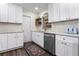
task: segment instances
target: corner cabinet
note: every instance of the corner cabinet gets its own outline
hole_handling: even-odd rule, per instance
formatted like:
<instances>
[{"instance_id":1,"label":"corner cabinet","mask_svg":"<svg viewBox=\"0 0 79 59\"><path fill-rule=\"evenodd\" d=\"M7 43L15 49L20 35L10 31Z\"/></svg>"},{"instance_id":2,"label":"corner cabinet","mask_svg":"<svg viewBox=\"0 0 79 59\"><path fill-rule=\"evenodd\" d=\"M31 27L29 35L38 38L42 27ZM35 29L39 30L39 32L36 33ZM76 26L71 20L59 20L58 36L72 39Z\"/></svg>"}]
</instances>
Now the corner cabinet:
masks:
<instances>
[{"instance_id":1,"label":"corner cabinet","mask_svg":"<svg viewBox=\"0 0 79 59\"><path fill-rule=\"evenodd\" d=\"M0 4L0 22L4 22L13 23L22 23L23 19L23 8L20 6L14 4L6 3L2 3L4 4Z\"/></svg>"},{"instance_id":2,"label":"corner cabinet","mask_svg":"<svg viewBox=\"0 0 79 59\"><path fill-rule=\"evenodd\" d=\"M44 33L40 32L32 32L32 41L39 45L40 47L44 47Z\"/></svg>"},{"instance_id":3,"label":"corner cabinet","mask_svg":"<svg viewBox=\"0 0 79 59\"><path fill-rule=\"evenodd\" d=\"M66 36L58 35L56 35L56 55L61 56L78 56L78 42L79 38Z\"/></svg>"}]
</instances>

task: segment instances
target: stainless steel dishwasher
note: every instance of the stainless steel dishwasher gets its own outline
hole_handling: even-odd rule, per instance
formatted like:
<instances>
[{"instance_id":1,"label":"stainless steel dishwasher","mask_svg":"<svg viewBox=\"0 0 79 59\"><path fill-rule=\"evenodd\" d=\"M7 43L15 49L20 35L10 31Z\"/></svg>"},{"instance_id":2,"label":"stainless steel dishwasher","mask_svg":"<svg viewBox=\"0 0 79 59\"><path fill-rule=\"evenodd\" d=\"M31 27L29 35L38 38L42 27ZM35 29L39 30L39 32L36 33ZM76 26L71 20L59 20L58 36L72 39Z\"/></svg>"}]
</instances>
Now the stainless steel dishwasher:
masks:
<instances>
[{"instance_id":1,"label":"stainless steel dishwasher","mask_svg":"<svg viewBox=\"0 0 79 59\"><path fill-rule=\"evenodd\" d=\"M44 33L44 49L53 54L54 56L55 54L55 34L48 33Z\"/></svg>"}]
</instances>

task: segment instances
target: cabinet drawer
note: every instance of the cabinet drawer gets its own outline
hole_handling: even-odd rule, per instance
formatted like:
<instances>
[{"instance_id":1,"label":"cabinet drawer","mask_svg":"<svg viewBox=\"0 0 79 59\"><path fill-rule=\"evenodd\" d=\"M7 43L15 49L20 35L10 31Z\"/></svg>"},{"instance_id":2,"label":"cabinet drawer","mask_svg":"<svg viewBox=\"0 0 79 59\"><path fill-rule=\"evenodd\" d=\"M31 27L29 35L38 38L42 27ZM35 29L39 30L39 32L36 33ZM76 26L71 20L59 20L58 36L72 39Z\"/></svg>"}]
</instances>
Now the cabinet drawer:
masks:
<instances>
[{"instance_id":1,"label":"cabinet drawer","mask_svg":"<svg viewBox=\"0 0 79 59\"><path fill-rule=\"evenodd\" d=\"M56 35L56 39L59 40L63 40L64 36L58 35Z\"/></svg>"}]
</instances>

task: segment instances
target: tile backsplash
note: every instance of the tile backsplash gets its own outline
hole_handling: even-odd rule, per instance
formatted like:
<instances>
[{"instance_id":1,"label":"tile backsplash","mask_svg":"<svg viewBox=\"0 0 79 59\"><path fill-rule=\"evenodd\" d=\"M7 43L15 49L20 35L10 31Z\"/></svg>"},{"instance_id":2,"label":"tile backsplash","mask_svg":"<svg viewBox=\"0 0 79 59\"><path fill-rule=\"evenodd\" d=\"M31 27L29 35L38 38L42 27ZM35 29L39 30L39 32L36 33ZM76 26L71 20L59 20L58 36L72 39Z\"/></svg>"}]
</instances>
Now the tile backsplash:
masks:
<instances>
[{"instance_id":1,"label":"tile backsplash","mask_svg":"<svg viewBox=\"0 0 79 59\"><path fill-rule=\"evenodd\" d=\"M79 31L79 20L74 20L72 21L61 22L53 23L52 25L52 29L48 30L49 31L61 33L66 33L67 28L73 26L77 28L78 28Z\"/></svg>"}]
</instances>

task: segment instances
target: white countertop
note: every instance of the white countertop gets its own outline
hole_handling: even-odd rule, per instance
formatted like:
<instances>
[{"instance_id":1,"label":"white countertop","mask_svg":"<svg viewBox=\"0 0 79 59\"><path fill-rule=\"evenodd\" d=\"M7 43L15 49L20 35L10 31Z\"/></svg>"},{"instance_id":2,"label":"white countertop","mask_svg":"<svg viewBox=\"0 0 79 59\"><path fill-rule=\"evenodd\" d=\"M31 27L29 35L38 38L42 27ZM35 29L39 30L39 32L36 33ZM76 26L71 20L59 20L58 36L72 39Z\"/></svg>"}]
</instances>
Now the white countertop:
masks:
<instances>
[{"instance_id":1,"label":"white countertop","mask_svg":"<svg viewBox=\"0 0 79 59\"><path fill-rule=\"evenodd\" d=\"M47 33L53 33L57 35L62 35L67 36L78 37L79 37L79 34L71 34L63 33L51 32L44 32Z\"/></svg>"},{"instance_id":2,"label":"white countertop","mask_svg":"<svg viewBox=\"0 0 79 59\"><path fill-rule=\"evenodd\" d=\"M35 31L33 32L38 32L49 33L59 35L69 36L74 37L79 37L79 34L70 34L64 33L52 32L46 31L48 32L44 31Z\"/></svg>"}]
</instances>

